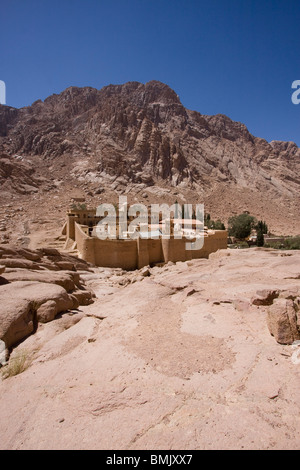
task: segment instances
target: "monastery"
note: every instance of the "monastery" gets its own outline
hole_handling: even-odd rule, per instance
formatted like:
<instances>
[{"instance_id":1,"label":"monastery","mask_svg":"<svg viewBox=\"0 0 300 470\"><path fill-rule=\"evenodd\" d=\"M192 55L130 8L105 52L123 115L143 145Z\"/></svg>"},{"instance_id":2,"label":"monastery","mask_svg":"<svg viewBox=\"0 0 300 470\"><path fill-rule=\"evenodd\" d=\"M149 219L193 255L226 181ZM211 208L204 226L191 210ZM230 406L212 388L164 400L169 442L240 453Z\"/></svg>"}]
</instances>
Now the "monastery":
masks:
<instances>
[{"instance_id":1,"label":"monastery","mask_svg":"<svg viewBox=\"0 0 300 470\"><path fill-rule=\"evenodd\" d=\"M209 254L217 250L227 248L227 230L207 230L202 223L201 236L205 239L201 249L187 249L193 241L190 237L196 238L199 233L199 221L195 219L181 221L177 219L160 220L158 226L149 224L146 230L140 230L136 227L136 237L132 233L119 233L119 223L116 223L116 238L103 237L104 226L100 224L102 217L98 216L96 209L70 209L67 214L67 219L63 232L67 239L66 244L78 250L80 258L97 266L114 268L118 267L127 270L136 270L148 265L152 266L169 262L185 261L197 258L208 258ZM164 228L169 223L170 233L168 237L163 236ZM179 239L177 230L181 231ZM128 234L131 238L123 238Z\"/></svg>"}]
</instances>

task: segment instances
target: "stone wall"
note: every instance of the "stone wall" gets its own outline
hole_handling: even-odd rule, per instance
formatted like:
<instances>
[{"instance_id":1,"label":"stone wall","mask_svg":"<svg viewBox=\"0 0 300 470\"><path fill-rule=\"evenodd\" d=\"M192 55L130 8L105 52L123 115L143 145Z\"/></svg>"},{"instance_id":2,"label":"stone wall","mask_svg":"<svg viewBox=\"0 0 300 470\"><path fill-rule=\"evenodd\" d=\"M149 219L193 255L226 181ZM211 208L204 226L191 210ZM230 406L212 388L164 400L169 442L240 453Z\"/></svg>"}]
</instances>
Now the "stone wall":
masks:
<instances>
[{"instance_id":1,"label":"stone wall","mask_svg":"<svg viewBox=\"0 0 300 470\"><path fill-rule=\"evenodd\" d=\"M95 242L97 239L88 236L82 229L82 228L79 224L75 223L74 230L75 235L74 236L77 246L77 248L81 256L81 258L88 262L93 264L96 265L95 248Z\"/></svg>"},{"instance_id":2,"label":"stone wall","mask_svg":"<svg viewBox=\"0 0 300 470\"><path fill-rule=\"evenodd\" d=\"M112 239L102 240L97 238L93 238L94 242L94 249L95 263L97 266L116 267L120 267L126 270L132 270L136 269L138 265L137 248L137 244L136 240L110 240Z\"/></svg>"},{"instance_id":3,"label":"stone wall","mask_svg":"<svg viewBox=\"0 0 300 470\"><path fill-rule=\"evenodd\" d=\"M199 258L208 258L209 254L218 250L227 248L227 232L209 230L204 236L204 244L202 248L198 250L187 250L186 244L190 241L184 238L178 240L173 237L166 239L140 239L142 238L123 240L102 240L88 235L88 227L74 222L74 239L76 242L78 250L82 259L95 265L109 267L118 267L128 270L140 269L144 266L160 263L183 261Z\"/></svg>"}]
</instances>

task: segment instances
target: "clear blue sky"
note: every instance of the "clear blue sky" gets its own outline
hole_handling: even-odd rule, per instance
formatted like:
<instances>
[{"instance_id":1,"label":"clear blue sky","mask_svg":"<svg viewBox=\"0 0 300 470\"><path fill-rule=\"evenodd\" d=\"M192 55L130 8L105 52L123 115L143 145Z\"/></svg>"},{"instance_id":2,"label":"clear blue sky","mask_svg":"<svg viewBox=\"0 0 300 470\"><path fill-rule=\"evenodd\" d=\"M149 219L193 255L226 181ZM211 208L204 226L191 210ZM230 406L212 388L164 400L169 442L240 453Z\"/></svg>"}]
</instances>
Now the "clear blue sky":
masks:
<instances>
[{"instance_id":1,"label":"clear blue sky","mask_svg":"<svg viewBox=\"0 0 300 470\"><path fill-rule=\"evenodd\" d=\"M5 81L7 89L6 104L15 107L27 106L54 93L59 93L69 86L91 86L99 89L111 83L116 84L132 81L146 82L154 79L166 83L177 92L184 106L206 114L224 113L234 120L243 122L254 135L271 140L292 140L300 146L300 105L291 104L292 82L300 79L300 0L42 0L0 0L0 80Z\"/></svg>"}]
</instances>

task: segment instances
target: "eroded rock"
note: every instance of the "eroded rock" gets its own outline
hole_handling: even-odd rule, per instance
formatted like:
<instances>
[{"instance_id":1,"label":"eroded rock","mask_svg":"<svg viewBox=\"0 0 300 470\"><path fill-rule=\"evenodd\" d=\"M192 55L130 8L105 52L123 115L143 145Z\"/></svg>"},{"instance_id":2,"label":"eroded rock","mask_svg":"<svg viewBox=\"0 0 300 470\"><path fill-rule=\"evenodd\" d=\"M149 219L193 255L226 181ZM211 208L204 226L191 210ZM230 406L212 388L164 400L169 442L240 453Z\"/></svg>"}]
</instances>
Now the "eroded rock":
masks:
<instances>
[{"instance_id":1,"label":"eroded rock","mask_svg":"<svg viewBox=\"0 0 300 470\"><path fill-rule=\"evenodd\" d=\"M269 330L272 336L274 336L277 342L283 344L292 344L295 340L299 340L300 338L299 317L298 319L299 311L299 307L293 300L289 299L276 299L273 304L269 307L268 314L267 322Z\"/></svg>"},{"instance_id":2,"label":"eroded rock","mask_svg":"<svg viewBox=\"0 0 300 470\"><path fill-rule=\"evenodd\" d=\"M18 281L7 285L1 286L1 296L2 302L0 306L0 338L5 342L6 347L10 347L33 332L37 325L37 322L47 322L53 320L58 313L74 308L78 308L78 303L69 295L63 287L56 285L47 283Z\"/></svg>"},{"instance_id":3,"label":"eroded rock","mask_svg":"<svg viewBox=\"0 0 300 470\"><path fill-rule=\"evenodd\" d=\"M252 298L252 303L253 305L262 306L272 305L273 301L279 296L280 292L279 290L272 290L267 289L263 290L257 291L256 296Z\"/></svg>"},{"instance_id":4,"label":"eroded rock","mask_svg":"<svg viewBox=\"0 0 300 470\"><path fill-rule=\"evenodd\" d=\"M0 252L1 267L0 274L3 275L0 290L1 303L0 308L0 338L4 343L6 348L10 348L34 332L39 322L44 323L51 321L60 313L73 309L77 309L80 305L88 305L93 302L93 293L85 287L84 283L76 269L76 264L82 269L90 270L86 263L72 256L62 255L55 249L30 250L26 249L15 250L11 248L1 247ZM68 269L67 271L61 269Z\"/></svg>"}]
</instances>

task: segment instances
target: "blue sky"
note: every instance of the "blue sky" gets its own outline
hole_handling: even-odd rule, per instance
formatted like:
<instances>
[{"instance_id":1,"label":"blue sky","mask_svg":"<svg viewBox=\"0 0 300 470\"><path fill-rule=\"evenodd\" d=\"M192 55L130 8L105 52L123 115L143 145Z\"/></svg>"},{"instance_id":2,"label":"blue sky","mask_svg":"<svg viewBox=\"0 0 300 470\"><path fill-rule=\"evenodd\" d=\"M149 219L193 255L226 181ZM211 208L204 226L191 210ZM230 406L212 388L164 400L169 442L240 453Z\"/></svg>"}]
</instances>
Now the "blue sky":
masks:
<instances>
[{"instance_id":1,"label":"blue sky","mask_svg":"<svg viewBox=\"0 0 300 470\"><path fill-rule=\"evenodd\" d=\"M106 85L137 81L144 83L154 79L166 83L175 90L184 106L204 114L225 114L234 120L243 122L254 135L271 140L292 140L300 146L300 105L291 104L292 82L300 79L300 0L80 0L0 0L0 79L6 82L6 104L15 107L27 106L54 93L59 93L69 86L91 86L99 89Z\"/></svg>"}]
</instances>

